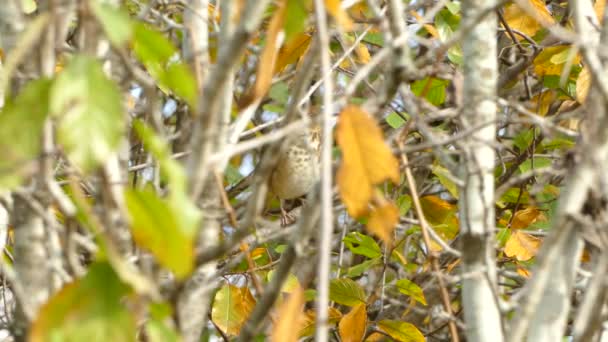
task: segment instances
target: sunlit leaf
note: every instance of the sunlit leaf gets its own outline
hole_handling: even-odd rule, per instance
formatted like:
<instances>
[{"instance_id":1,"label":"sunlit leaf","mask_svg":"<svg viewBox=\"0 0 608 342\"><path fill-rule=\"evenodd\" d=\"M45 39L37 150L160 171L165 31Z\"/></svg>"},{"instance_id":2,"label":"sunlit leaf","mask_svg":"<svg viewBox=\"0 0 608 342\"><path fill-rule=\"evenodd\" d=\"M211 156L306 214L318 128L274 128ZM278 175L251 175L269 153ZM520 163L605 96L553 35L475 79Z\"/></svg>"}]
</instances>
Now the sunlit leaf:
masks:
<instances>
[{"instance_id":1,"label":"sunlit leaf","mask_svg":"<svg viewBox=\"0 0 608 342\"><path fill-rule=\"evenodd\" d=\"M517 211L514 215L511 225L511 229L520 229L525 228L529 226L538 220L546 220L542 212L538 208L533 206L530 206L522 210Z\"/></svg>"},{"instance_id":2,"label":"sunlit leaf","mask_svg":"<svg viewBox=\"0 0 608 342\"><path fill-rule=\"evenodd\" d=\"M588 68L586 66L579 74L577 79L576 86L576 100L581 104L585 103L585 100L589 91L591 80L591 75Z\"/></svg>"},{"instance_id":3,"label":"sunlit leaf","mask_svg":"<svg viewBox=\"0 0 608 342\"><path fill-rule=\"evenodd\" d=\"M90 1L92 11L101 24L109 40L115 45L120 46L126 43L132 37L132 26L131 21L127 12L115 7L101 1Z\"/></svg>"},{"instance_id":4,"label":"sunlit leaf","mask_svg":"<svg viewBox=\"0 0 608 342\"><path fill-rule=\"evenodd\" d=\"M416 95L424 98L429 101L432 105L439 106L445 102L446 94L446 88L449 84L449 81L435 78L426 78L428 79L419 80L412 83L411 88L412 92Z\"/></svg>"},{"instance_id":5,"label":"sunlit leaf","mask_svg":"<svg viewBox=\"0 0 608 342\"><path fill-rule=\"evenodd\" d=\"M412 298L423 305L427 305L426 299L422 290L419 286L408 279L403 279L397 280L396 285L398 291Z\"/></svg>"},{"instance_id":6,"label":"sunlit leaf","mask_svg":"<svg viewBox=\"0 0 608 342\"><path fill-rule=\"evenodd\" d=\"M255 305L255 300L247 287L240 288L233 285L225 285L216 293L211 313L213 322L225 333L229 335L238 335L242 327Z\"/></svg>"},{"instance_id":7,"label":"sunlit leaf","mask_svg":"<svg viewBox=\"0 0 608 342\"><path fill-rule=\"evenodd\" d=\"M424 342L425 339L421 332L411 323L389 320L382 320L377 323L379 329L380 329L397 341L400 342Z\"/></svg>"},{"instance_id":8,"label":"sunlit leaf","mask_svg":"<svg viewBox=\"0 0 608 342\"><path fill-rule=\"evenodd\" d=\"M399 220L399 210L393 203L387 202L382 205L373 208L371 212L366 226L369 231L382 239L385 243L390 244L392 240L392 234Z\"/></svg>"},{"instance_id":9,"label":"sunlit leaf","mask_svg":"<svg viewBox=\"0 0 608 342\"><path fill-rule=\"evenodd\" d=\"M366 331L367 313L365 304L360 304L350 309L352 310L341 318L339 325L339 333L341 341L348 342L358 342L362 341Z\"/></svg>"},{"instance_id":10,"label":"sunlit leaf","mask_svg":"<svg viewBox=\"0 0 608 342\"><path fill-rule=\"evenodd\" d=\"M312 37L306 33L299 33L294 37L283 45L279 51L276 62L274 72L275 74L284 70L286 66L297 62L304 54L307 50L310 45Z\"/></svg>"},{"instance_id":11,"label":"sunlit leaf","mask_svg":"<svg viewBox=\"0 0 608 342\"><path fill-rule=\"evenodd\" d=\"M353 306L367 302L366 301L366 296L364 291L362 287L357 283L351 279L345 278L340 278L338 279L332 279L330 283L330 299L336 303L348 306Z\"/></svg>"},{"instance_id":12,"label":"sunlit leaf","mask_svg":"<svg viewBox=\"0 0 608 342\"><path fill-rule=\"evenodd\" d=\"M548 26L553 24L556 22L542 0L527 0L527 1L535 11L541 20L540 23L534 18L526 13L523 9L513 2L505 6L504 15L505 20L510 28L521 32L531 37L535 35L543 26ZM520 40L524 39L523 37L515 35Z\"/></svg>"},{"instance_id":13,"label":"sunlit leaf","mask_svg":"<svg viewBox=\"0 0 608 342\"><path fill-rule=\"evenodd\" d=\"M514 257L520 261L525 261L529 260L535 256L539 249L541 244L542 240L531 235L523 232L519 230L512 230L511 236L506 243L504 250L505 254L509 257Z\"/></svg>"},{"instance_id":14,"label":"sunlit leaf","mask_svg":"<svg viewBox=\"0 0 608 342\"><path fill-rule=\"evenodd\" d=\"M348 31L352 30L354 25L348 14L341 6L341 0L324 0L327 11L340 26L343 30Z\"/></svg>"},{"instance_id":15,"label":"sunlit leaf","mask_svg":"<svg viewBox=\"0 0 608 342\"><path fill-rule=\"evenodd\" d=\"M94 263L89 269L85 276L67 285L52 297L40 310L37 317L33 323L29 340L33 342L60 341L72 342L84 341L95 342L110 341L123 342L133 341L136 333L135 319L127 309L123 301L131 289L120 280L109 264L105 263Z\"/></svg>"},{"instance_id":16,"label":"sunlit leaf","mask_svg":"<svg viewBox=\"0 0 608 342\"><path fill-rule=\"evenodd\" d=\"M372 197L373 186L389 179L398 184L400 178L398 162L384 141L381 130L373 119L358 106L348 106L340 114L337 131L337 141L342 151L343 159L337 174L337 182L342 200L345 204L350 215L354 217L362 217L367 211L367 207Z\"/></svg>"},{"instance_id":17,"label":"sunlit leaf","mask_svg":"<svg viewBox=\"0 0 608 342\"><path fill-rule=\"evenodd\" d=\"M570 51L571 47L567 45L561 45L557 46L552 46L544 48L536 57L533 62L534 70L537 75L547 76L548 75L561 75L570 55ZM580 61L580 55L574 55L571 64L578 64Z\"/></svg>"},{"instance_id":18,"label":"sunlit leaf","mask_svg":"<svg viewBox=\"0 0 608 342\"><path fill-rule=\"evenodd\" d=\"M284 342L298 341L299 335L298 330L293 328L301 325L304 319L303 307L304 303L304 296L301 287L296 287L287 300L282 303L278 310L276 323L274 324L271 335L271 341L278 342Z\"/></svg>"},{"instance_id":19,"label":"sunlit leaf","mask_svg":"<svg viewBox=\"0 0 608 342\"><path fill-rule=\"evenodd\" d=\"M117 149L125 130L125 116L122 103L122 96L116 84L106 77L99 62L92 57L84 56L76 56L58 76L51 90L50 108L54 116L58 119L57 132L57 139L72 162L85 171L91 171L110 156Z\"/></svg>"},{"instance_id":20,"label":"sunlit leaf","mask_svg":"<svg viewBox=\"0 0 608 342\"><path fill-rule=\"evenodd\" d=\"M377 244L375 240L368 236L358 232L351 232L344 237L343 241L345 245L352 253L365 256L372 259L382 256L382 252L379 245Z\"/></svg>"},{"instance_id":21,"label":"sunlit leaf","mask_svg":"<svg viewBox=\"0 0 608 342\"><path fill-rule=\"evenodd\" d=\"M52 84L50 80L42 79L30 82L25 86L15 100L7 103L0 114L0 148L2 152L2 158L0 158L0 189L10 189L19 185L24 178L36 172L36 160L41 152L43 127L49 110L49 92Z\"/></svg>"},{"instance_id":22,"label":"sunlit leaf","mask_svg":"<svg viewBox=\"0 0 608 342\"><path fill-rule=\"evenodd\" d=\"M152 190L127 190L125 197L131 223L130 225L134 240L140 246L150 251L158 260L160 264L168 268L180 279L190 274L194 266L194 243L198 221L189 220L181 212L181 207L157 196Z\"/></svg>"},{"instance_id":23,"label":"sunlit leaf","mask_svg":"<svg viewBox=\"0 0 608 342\"><path fill-rule=\"evenodd\" d=\"M454 217L453 215L457 210L456 206L444 200L437 196L425 196L420 199L421 205L426 218L431 224L440 224L445 222L449 219Z\"/></svg>"}]
</instances>

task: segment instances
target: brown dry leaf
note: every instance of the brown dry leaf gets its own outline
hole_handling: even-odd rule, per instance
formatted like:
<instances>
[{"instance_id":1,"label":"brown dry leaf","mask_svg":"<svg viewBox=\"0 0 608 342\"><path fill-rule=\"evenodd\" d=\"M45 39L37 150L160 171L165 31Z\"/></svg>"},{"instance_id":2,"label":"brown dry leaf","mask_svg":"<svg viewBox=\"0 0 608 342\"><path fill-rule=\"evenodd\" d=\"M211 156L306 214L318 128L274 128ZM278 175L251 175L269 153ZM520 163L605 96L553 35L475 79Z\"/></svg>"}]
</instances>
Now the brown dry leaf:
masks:
<instances>
[{"instance_id":1,"label":"brown dry leaf","mask_svg":"<svg viewBox=\"0 0 608 342\"><path fill-rule=\"evenodd\" d=\"M241 105L243 107L264 96L271 86L273 76L283 37L283 29L286 13L286 0L281 0L269 24L266 36L266 44L258 61L258 67L256 75L256 80L252 90L246 95Z\"/></svg>"},{"instance_id":2,"label":"brown dry leaf","mask_svg":"<svg viewBox=\"0 0 608 342\"><path fill-rule=\"evenodd\" d=\"M579 74L576 84L576 98L579 103L583 104L586 98L589 91L591 80L591 76L588 68L584 67Z\"/></svg>"},{"instance_id":3,"label":"brown dry leaf","mask_svg":"<svg viewBox=\"0 0 608 342\"><path fill-rule=\"evenodd\" d=\"M341 6L341 0L324 0L327 11L334 19L338 25L342 27L343 30L347 31L351 31L353 28L353 22L350 18L348 14Z\"/></svg>"},{"instance_id":4,"label":"brown dry leaf","mask_svg":"<svg viewBox=\"0 0 608 342\"><path fill-rule=\"evenodd\" d=\"M271 335L271 341L276 342L285 342L298 341L298 330L293 328L299 326L300 326L304 319L303 307L304 301L304 295L301 287L296 287L287 300L283 302L278 310L277 317L277 322L274 324Z\"/></svg>"},{"instance_id":5,"label":"brown dry leaf","mask_svg":"<svg viewBox=\"0 0 608 342\"><path fill-rule=\"evenodd\" d=\"M367 225L368 230L380 238L388 245L391 244L393 232L399 220L399 209L393 203L385 201L383 204L372 209Z\"/></svg>"},{"instance_id":6,"label":"brown dry leaf","mask_svg":"<svg viewBox=\"0 0 608 342\"><path fill-rule=\"evenodd\" d=\"M525 261L529 260L536 255L541 244L542 240L529 234L523 232L519 230L513 230L510 237L506 243L504 251L508 257L514 257L520 261Z\"/></svg>"},{"instance_id":7,"label":"brown dry leaf","mask_svg":"<svg viewBox=\"0 0 608 342\"><path fill-rule=\"evenodd\" d=\"M372 198L373 186L389 179L395 183L399 183L399 164L389 148L384 141L382 132L374 120L364 110L357 106L350 105L343 109L339 117L336 137L343 154L342 162L337 174L337 181L341 197L350 215L357 218L366 215L368 204Z\"/></svg>"},{"instance_id":8,"label":"brown dry leaf","mask_svg":"<svg viewBox=\"0 0 608 342\"><path fill-rule=\"evenodd\" d=\"M544 215L537 207L531 206L521 210L517 211L514 215L511 225L511 229L520 229L525 228L539 220L546 220Z\"/></svg>"},{"instance_id":9,"label":"brown dry leaf","mask_svg":"<svg viewBox=\"0 0 608 342\"><path fill-rule=\"evenodd\" d=\"M359 304L352 309L348 314L344 315L340 321L339 326L339 333L342 341L347 342L361 342L365 334L367 318L366 308L365 304Z\"/></svg>"},{"instance_id":10,"label":"brown dry leaf","mask_svg":"<svg viewBox=\"0 0 608 342\"><path fill-rule=\"evenodd\" d=\"M605 8L606 0L597 0L594 5L594 10L597 16L599 23L601 24L603 20L603 16Z\"/></svg>"},{"instance_id":11,"label":"brown dry leaf","mask_svg":"<svg viewBox=\"0 0 608 342\"><path fill-rule=\"evenodd\" d=\"M504 15L505 20L510 28L521 32L531 37L535 35L543 26L549 26L555 23L555 21L542 0L527 0L528 4L535 10L536 16L541 21L539 22L533 17L527 14L527 12L516 4L512 3L505 6ZM525 39L523 37L516 35L519 40Z\"/></svg>"},{"instance_id":12,"label":"brown dry leaf","mask_svg":"<svg viewBox=\"0 0 608 342\"><path fill-rule=\"evenodd\" d=\"M309 34L305 33L299 33L294 37L287 42L279 51L274 70L275 74L282 71L286 66L294 63L299 60L301 56L305 53L309 46L312 38Z\"/></svg>"}]
</instances>

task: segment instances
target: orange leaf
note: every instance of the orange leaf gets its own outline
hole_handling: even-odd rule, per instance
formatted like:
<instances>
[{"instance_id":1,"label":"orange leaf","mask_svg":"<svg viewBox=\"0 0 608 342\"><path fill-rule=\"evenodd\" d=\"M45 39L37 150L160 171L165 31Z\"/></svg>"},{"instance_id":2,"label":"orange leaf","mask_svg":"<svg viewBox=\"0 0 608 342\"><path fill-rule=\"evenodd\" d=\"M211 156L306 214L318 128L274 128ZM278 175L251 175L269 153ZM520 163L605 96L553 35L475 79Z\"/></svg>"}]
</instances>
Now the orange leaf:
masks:
<instances>
[{"instance_id":1,"label":"orange leaf","mask_svg":"<svg viewBox=\"0 0 608 342\"><path fill-rule=\"evenodd\" d=\"M349 16L348 16L347 12L342 9L340 0L325 0L325 4L327 12L331 15L338 24L346 31L351 31L353 28L353 23Z\"/></svg>"},{"instance_id":2,"label":"orange leaf","mask_svg":"<svg viewBox=\"0 0 608 342\"><path fill-rule=\"evenodd\" d=\"M578 102L582 104L584 103L589 91L591 79L590 71L586 67L581 70L577 79L576 86L576 98Z\"/></svg>"},{"instance_id":3,"label":"orange leaf","mask_svg":"<svg viewBox=\"0 0 608 342\"><path fill-rule=\"evenodd\" d=\"M530 278L531 274L531 272L527 269L519 265L517 265L516 268L516 272L523 277L528 278Z\"/></svg>"},{"instance_id":4,"label":"orange leaf","mask_svg":"<svg viewBox=\"0 0 608 342\"><path fill-rule=\"evenodd\" d=\"M601 24L603 20L603 17L605 9L606 0L597 0L594 5L594 10L597 16L599 23Z\"/></svg>"},{"instance_id":5,"label":"orange leaf","mask_svg":"<svg viewBox=\"0 0 608 342\"><path fill-rule=\"evenodd\" d=\"M368 230L383 240L386 244L390 244L392 240L392 234L396 225L399 220L399 210L392 202L386 202L380 206L373 209L370 215L367 225Z\"/></svg>"},{"instance_id":6,"label":"orange leaf","mask_svg":"<svg viewBox=\"0 0 608 342\"><path fill-rule=\"evenodd\" d=\"M256 302L251 293L247 287L240 288L233 285L225 285L216 293L211 313L213 322L223 331L229 335L238 335L242 326L255 306Z\"/></svg>"},{"instance_id":7,"label":"orange leaf","mask_svg":"<svg viewBox=\"0 0 608 342\"><path fill-rule=\"evenodd\" d=\"M505 6L504 15L505 20L510 28L521 32L531 37L535 35L539 31L542 26L549 26L555 23L555 21L542 0L528 0L529 6L535 10L536 16L541 20L539 22L516 4L512 3ZM520 41L523 37L516 35Z\"/></svg>"},{"instance_id":8,"label":"orange leaf","mask_svg":"<svg viewBox=\"0 0 608 342\"><path fill-rule=\"evenodd\" d=\"M514 230L511 235L509 239L506 243L504 251L508 257L514 257L520 261L525 261L529 260L536 255L542 241L540 239L519 230Z\"/></svg>"},{"instance_id":9,"label":"orange leaf","mask_svg":"<svg viewBox=\"0 0 608 342\"><path fill-rule=\"evenodd\" d=\"M275 73L281 72L286 66L296 62L305 52L308 48L310 44L311 40L311 36L306 33L300 33L288 41L279 51L274 70L274 74Z\"/></svg>"},{"instance_id":10,"label":"orange leaf","mask_svg":"<svg viewBox=\"0 0 608 342\"><path fill-rule=\"evenodd\" d=\"M532 224L538 220L546 219L543 213L536 207L531 206L521 210L517 211L514 215L511 225L511 229L520 229L525 228Z\"/></svg>"},{"instance_id":11,"label":"orange leaf","mask_svg":"<svg viewBox=\"0 0 608 342\"><path fill-rule=\"evenodd\" d=\"M439 34L438 32L433 25L429 24L421 24L423 23L423 19L420 15L420 14L413 10L409 12L415 18L418 23L423 25L423 26L432 37L435 38L439 39Z\"/></svg>"},{"instance_id":12,"label":"orange leaf","mask_svg":"<svg viewBox=\"0 0 608 342\"><path fill-rule=\"evenodd\" d=\"M344 315L339 324L339 333L342 341L347 342L360 342L363 338L366 330L367 314L365 304L359 304L352 309L348 314Z\"/></svg>"},{"instance_id":13,"label":"orange leaf","mask_svg":"<svg viewBox=\"0 0 608 342\"><path fill-rule=\"evenodd\" d=\"M314 310L307 310L305 313L304 319L300 326L299 333L299 337L311 336L314 332L316 321L316 316ZM328 323L334 324L339 321L342 317L342 313L338 310L332 307L328 307Z\"/></svg>"},{"instance_id":14,"label":"orange leaf","mask_svg":"<svg viewBox=\"0 0 608 342\"><path fill-rule=\"evenodd\" d=\"M300 325L304 318L302 310L304 302L304 296L301 288L297 287L291 294L287 300L283 302L278 311L278 319L273 328L271 335L271 341L275 342L282 341L288 342L293 341L298 341L298 330L293 328Z\"/></svg>"},{"instance_id":15,"label":"orange leaf","mask_svg":"<svg viewBox=\"0 0 608 342\"><path fill-rule=\"evenodd\" d=\"M286 0L279 1L279 5L272 18L268 27L266 38L266 43L258 62L258 67L256 75L256 81L252 91L246 96L241 106L245 106L259 98L263 97L271 86L273 73L281 45L284 37L283 30L286 12Z\"/></svg>"},{"instance_id":16,"label":"orange leaf","mask_svg":"<svg viewBox=\"0 0 608 342\"><path fill-rule=\"evenodd\" d=\"M336 136L338 144L341 148L343 155L343 159L337 174L337 181L341 197L350 215L354 217L362 217L367 211L367 207L372 197L373 186L389 179L395 183L399 183L399 167L398 162L383 139L382 132L374 120L360 107L351 105L346 107L340 114Z\"/></svg>"}]
</instances>

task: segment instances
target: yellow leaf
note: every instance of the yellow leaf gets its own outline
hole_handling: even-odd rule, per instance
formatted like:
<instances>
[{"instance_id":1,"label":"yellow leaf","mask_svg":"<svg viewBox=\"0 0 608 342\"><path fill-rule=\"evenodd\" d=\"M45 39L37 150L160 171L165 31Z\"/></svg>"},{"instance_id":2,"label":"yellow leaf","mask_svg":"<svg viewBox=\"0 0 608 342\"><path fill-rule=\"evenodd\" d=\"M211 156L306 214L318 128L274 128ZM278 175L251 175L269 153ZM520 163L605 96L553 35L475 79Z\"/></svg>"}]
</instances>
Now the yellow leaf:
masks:
<instances>
[{"instance_id":1,"label":"yellow leaf","mask_svg":"<svg viewBox=\"0 0 608 342\"><path fill-rule=\"evenodd\" d=\"M316 316L314 310L306 310L304 318L300 326L299 332L299 336L302 337L311 336L314 332L316 321ZM339 321L342 317L342 313L333 307L328 307L328 319L329 323L334 324Z\"/></svg>"},{"instance_id":2,"label":"yellow leaf","mask_svg":"<svg viewBox=\"0 0 608 342\"><path fill-rule=\"evenodd\" d=\"M339 333L342 341L347 342L361 342L364 336L366 328L367 316L366 308L365 304L359 304L352 309L348 314L344 315L339 324Z\"/></svg>"},{"instance_id":3,"label":"yellow leaf","mask_svg":"<svg viewBox=\"0 0 608 342\"><path fill-rule=\"evenodd\" d=\"M576 86L576 98L578 102L582 104L584 103L590 88L591 76L589 71L586 67L581 70L577 79Z\"/></svg>"},{"instance_id":4,"label":"yellow leaf","mask_svg":"<svg viewBox=\"0 0 608 342\"><path fill-rule=\"evenodd\" d=\"M525 228L532 224L538 220L546 219L541 211L537 207L531 206L521 210L517 211L514 215L511 225L511 229L520 229Z\"/></svg>"},{"instance_id":5,"label":"yellow leaf","mask_svg":"<svg viewBox=\"0 0 608 342\"><path fill-rule=\"evenodd\" d=\"M350 105L345 108L340 115L337 130L336 137L343 154L343 159L337 174L337 181L341 197L350 215L354 217L361 217L367 212L367 208L372 196L373 186L389 179L395 183L399 183L399 163L383 139L382 132L374 120L363 110L359 107Z\"/></svg>"},{"instance_id":6,"label":"yellow leaf","mask_svg":"<svg viewBox=\"0 0 608 342\"><path fill-rule=\"evenodd\" d=\"M545 116L547 113L550 107L554 102L557 98L557 93L554 89L549 89L538 94L532 97L531 101L534 105L535 103L534 112L541 116Z\"/></svg>"},{"instance_id":7,"label":"yellow leaf","mask_svg":"<svg viewBox=\"0 0 608 342\"><path fill-rule=\"evenodd\" d=\"M256 75L256 80L252 90L246 96L240 105L244 107L248 105L252 102L264 96L271 85L279 50L282 44L282 39L284 38L283 29L286 13L286 0L281 0L269 24L266 36L266 43L258 62L258 67Z\"/></svg>"},{"instance_id":8,"label":"yellow leaf","mask_svg":"<svg viewBox=\"0 0 608 342\"><path fill-rule=\"evenodd\" d=\"M310 44L311 40L311 36L306 33L300 33L294 37L287 42L279 51L274 70L275 74L282 71L288 65L295 63L305 52L308 48Z\"/></svg>"},{"instance_id":9,"label":"yellow leaf","mask_svg":"<svg viewBox=\"0 0 608 342\"><path fill-rule=\"evenodd\" d=\"M357 57L358 62L362 64L366 64L371 60L371 56L369 51L366 45L362 43L360 43L356 46L355 50Z\"/></svg>"},{"instance_id":10,"label":"yellow leaf","mask_svg":"<svg viewBox=\"0 0 608 342\"><path fill-rule=\"evenodd\" d=\"M570 47L566 45L562 45L558 46L545 47L542 52L537 55L533 62L534 66L534 72L538 75L561 75L564 67L568 63L566 63L570 54ZM573 58L572 64L576 64L580 63L580 55L578 54Z\"/></svg>"},{"instance_id":11,"label":"yellow leaf","mask_svg":"<svg viewBox=\"0 0 608 342\"><path fill-rule=\"evenodd\" d=\"M504 11L504 18L510 28L521 32L531 37L535 35L539 31L542 26L549 26L555 23L555 21L542 0L528 0L529 5L534 8L537 15L541 21L540 23L531 16L530 16L521 8L517 4L513 3L506 5ZM523 37L516 35L520 41Z\"/></svg>"},{"instance_id":12,"label":"yellow leaf","mask_svg":"<svg viewBox=\"0 0 608 342\"><path fill-rule=\"evenodd\" d=\"M254 307L256 302L248 288L244 287L240 288L233 285L225 285L216 293L211 313L213 322L228 335L238 335L243 325Z\"/></svg>"},{"instance_id":13,"label":"yellow leaf","mask_svg":"<svg viewBox=\"0 0 608 342\"><path fill-rule=\"evenodd\" d=\"M452 217L455 218L453 215L456 210L456 207L448 202L442 199L438 196L433 195L431 196L425 196L420 199L421 206L424 214L428 222L433 225L440 224L445 222Z\"/></svg>"},{"instance_id":14,"label":"yellow leaf","mask_svg":"<svg viewBox=\"0 0 608 342\"><path fill-rule=\"evenodd\" d=\"M386 244L390 244L392 240L392 234L399 219L399 210L392 202L385 202L383 205L373 208L370 215L367 225L367 229L372 233L376 235L383 240Z\"/></svg>"},{"instance_id":15,"label":"yellow leaf","mask_svg":"<svg viewBox=\"0 0 608 342\"><path fill-rule=\"evenodd\" d=\"M304 302L304 297L302 289L298 286L291 294L287 300L283 302L278 311L277 315L278 319L272 330L271 337L271 341L276 342L283 342L298 341L298 330L293 328L300 325L304 318L302 310Z\"/></svg>"},{"instance_id":16,"label":"yellow leaf","mask_svg":"<svg viewBox=\"0 0 608 342\"><path fill-rule=\"evenodd\" d=\"M340 0L325 0L325 4L327 12L331 15L338 24L346 31L351 31L353 28L353 23L349 16L348 16L347 12L342 9Z\"/></svg>"},{"instance_id":17,"label":"yellow leaf","mask_svg":"<svg viewBox=\"0 0 608 342\"><path fill-rule=\"evenodd\" d=\"M540 239L519 230L513 230L510 237L506 243L504 251L508 257L514 257L520 261L525 261L529 260L536 255L542 241Z\"/></svg>"},{"instance_id":18,"label":"yellow leaf","mask_svg":"<svg viewBox=\"0 0 608 342\"><path fill-rule=\"evenodd\" d=\"M603 15L605 10L605 6L606 0L597 0L594 5L594 10L596 14L600 24L602 23L603 19Z\"/></svg>"}]
</instances>

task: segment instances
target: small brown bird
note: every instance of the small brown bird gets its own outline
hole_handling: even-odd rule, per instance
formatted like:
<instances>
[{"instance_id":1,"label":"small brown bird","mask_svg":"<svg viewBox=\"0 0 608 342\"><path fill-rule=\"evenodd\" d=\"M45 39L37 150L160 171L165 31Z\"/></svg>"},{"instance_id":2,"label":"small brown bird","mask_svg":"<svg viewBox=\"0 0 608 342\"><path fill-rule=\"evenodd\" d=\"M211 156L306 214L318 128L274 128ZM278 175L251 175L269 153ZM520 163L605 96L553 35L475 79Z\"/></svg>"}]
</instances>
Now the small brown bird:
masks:
<instances>
[{"instance_id":1,"label":"small brown bird","mask_svg":"<svg viewBox=\"0 0 608 342\"><path fill-rule=\"evenodd\" d=\"M320 150L321 140L319 127L297 135L287 141L288 147L283 149L276 166L272 172L270 179L270 191L279 198L281 211L281 224L284 226L292 223L295 221L294 217L287 212L284 207L284 200L294 199L306 195L318 180L320 172Z\"/></svg>"}]
</instances>

